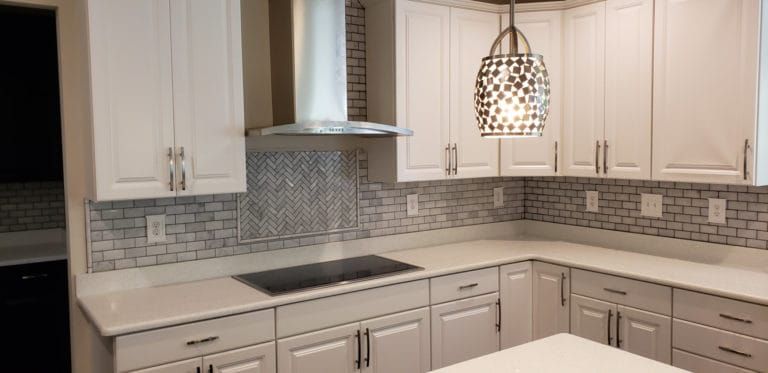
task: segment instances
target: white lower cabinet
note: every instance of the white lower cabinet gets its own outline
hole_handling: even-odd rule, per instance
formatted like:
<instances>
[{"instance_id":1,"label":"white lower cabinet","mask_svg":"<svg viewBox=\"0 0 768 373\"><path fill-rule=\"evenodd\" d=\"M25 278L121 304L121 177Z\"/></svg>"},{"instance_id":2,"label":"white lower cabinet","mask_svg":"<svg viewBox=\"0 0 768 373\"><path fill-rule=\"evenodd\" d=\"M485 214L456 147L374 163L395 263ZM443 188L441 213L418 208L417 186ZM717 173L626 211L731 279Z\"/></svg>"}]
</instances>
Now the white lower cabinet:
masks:
<instances>
[{"instance_id":1,"label":"white lower cabinet","mask_svg":"<svg viewBox=\"0 0 768 373\"><path fill-rule=\"evenodd\" d=\"M133 373L201 373L202 358L196 358L194 359L185 360L144 369L133 371Z\"/></svg>"},{"instance_id":2,"label":"white lower cabinet","mask_svg":"<svg viewBox=\"0 0 768 373\"><path fill-rule=\"evenodd\" d=\"M570 268L541 262L533 262L533 340L538 339L560 333L567 333L570 329L569 299L570 291Z\"/></svg>"},{"instance_id":3,"label":"white lower cabinet","mask_svg":"<svg viewBox=\"0 0 768 373\"><path fill-rule=\"evenodd\" d=\"M228 351L187 360L180 361L135 371L133 373L202 373L203 371L207 373L276 373L275 348L275 342L270 342L259 345L247 347L235 350Z\"/></svg>"},{"instance_id":4,"label":"white lower cabinet","mask_svg":"<svg viewBox=\"0 0 768 373\"><path fill-rule=\"evenodd\" d=\"M679 350L675 349L672 351L673 357L673 366L697 373L752 373L753 371L741 368L714 360L704 357Z\"/></svg>"},{"instance_id":5,"label":"white lower cabinet","mask_svg":"<svg viewBox=\"0 0 768 373\"><path fill-rule=\"evenodd\" d=\"M575 335L601 343L610 345L614 345L614 337L616 334L616 324L612 321L616 317L617 305L576 295L572 295L571 320L571 334Z\"/></svg>"},{"instance_id":6,"label":"white lower cabinet","mask_svg":"<svg viewBox=\"0 0 768 373\"><path fill-rule=\"evenodd\" d=\"M421 373L429 371L429 313L427 308L420 309L382 317L282 339L278 341L278 365L280 373L340 373L349 372L404 373Z\"/></svg>"},{"instance_id":7,"label":"white lower cabinet","mask_svg":"<svg viewBox=\"0 0 768 373\"><path fill-rule=\"evenodd\" d=\"M532 289L532 262L528 262L517 263L501 266L499 271L500 281L500 297L501 327L500 344L501 350L529 342L533 339Z\"/></svg>"},{"instance_id":8,"label":"white lower cabinet","mask_svg":"<svg viewBox=\"0 0 768 373\"><path fill-rule=\"evenodd\" d=\"M432 329L432 369L438 369L450 365L494 352L499 350L499 333L498 292L485 295L446 303L431 307Z\"/></svg>"}]
</instances>

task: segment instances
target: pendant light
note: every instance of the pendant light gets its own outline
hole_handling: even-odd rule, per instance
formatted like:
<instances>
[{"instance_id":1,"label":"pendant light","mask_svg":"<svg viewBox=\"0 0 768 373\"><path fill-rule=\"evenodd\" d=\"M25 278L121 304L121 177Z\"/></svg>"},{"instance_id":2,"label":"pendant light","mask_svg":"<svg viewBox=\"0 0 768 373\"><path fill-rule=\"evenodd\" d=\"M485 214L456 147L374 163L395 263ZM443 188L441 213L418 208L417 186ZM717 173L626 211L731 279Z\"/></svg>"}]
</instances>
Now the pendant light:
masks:
<instances>
[{"instance_id":1,"label":"pendant light","mask_svg":"<svg viewBox=\"0 0 768 373\"><path fill-rule=\"evenodd\" d=\"M541 55L531 53L529 41L514 25L514 10L515 0L511 0L509 14L510 24L493 42L489 55L482 59L481 66L476 79L474 102L478 126L483 137L513 138L522 137L537 137L542 135L550 104L550 84L547 70ZM508 54L495 54L497 48L506 35L509 35L510 50ZM525 46L525 53L518 53L518 35Z\"/></svg>"}]
</instances>

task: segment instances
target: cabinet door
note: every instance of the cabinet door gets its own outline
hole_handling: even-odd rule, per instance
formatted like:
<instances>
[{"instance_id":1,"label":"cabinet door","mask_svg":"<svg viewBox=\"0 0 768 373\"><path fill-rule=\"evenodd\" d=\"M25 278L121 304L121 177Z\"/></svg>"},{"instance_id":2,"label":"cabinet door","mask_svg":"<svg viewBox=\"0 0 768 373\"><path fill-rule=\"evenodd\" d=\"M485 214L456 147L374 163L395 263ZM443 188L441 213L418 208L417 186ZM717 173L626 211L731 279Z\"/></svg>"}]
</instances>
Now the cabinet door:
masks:
<instances>
[{"instance_id":1,"label":"cabinet door","mask_svg":"<svg viewBox=\"0 0 768 373\"><path fill-rule=\"evenodd\" d=\"M613 346L616 342L616 325L617 305L610 303L597 300L576 295L572 295L572 304L571 311L572 315L571 334L595 341Z\"/></svg>"},{"instance_id":2,"label":"cabinet door","mask_svg":"<svg viewBox=\"0 0 768 373\"><path fill-rule=\"evenodd\" d=\"M498 316L497 308L498 292L486 295L447 303L431 307L432 329L432 369L436 369L456 363L498 351L499 347L499 336L497 328Z\"/></svg>"},{"instance_id":3,"label":"cabinet door","mask_svg":"<svg viewBox=\"0 0 768 373\"><path fill-rule=\"evenodd\" d=\"M657 0L655 8L653 108L653 179L714 183L751 183L752 173L744 175L745 140L753 146L756 123L756 103L760 0ZM752 151L747 151L747 159L751 161Z\"/></svg>"},{"instance_id":4,"label":"cabinet door","mask_svg":"<svg viewBox=\"0 0 768 373\"><path fill-rule=\"evenodd\" d=\"M162 365L134 371L131 373L200 373L202 364L201 358L195 358Z\"/></svg>"},{"instance_id":5,"label":"cabinet door","mask_svg":"<svg viewBox=\"0 0 768 373\"><path fill-rule=\"evenodd\" d=\"M481 59L487 56L489 48L499 33L499 14L456 8L451 8L450 23L450 134L452 146L455 146L456 177L465 178L499 176L499 139L481 138L474 110L474 88Z\"/></svg>"},{"instance_id":6,"label":"cabinet door","mask_svg":"<svg viewBox=\"0 0 768 373\"><path fill-rule=\"evenodd\" d=\"M568 332L570 328L569 299L570 289L570 272L569 268L541 262L533 262L533 340L560 333Z\"/></svg>"},{"instance_id":7,"label":"cabinet door","mask_svg":"<svg viewBox=\"0 0 768 373\"><path fill-rule=\"evenodd\" d=\"M430 317L428 307L416 310L361 322L361 328L365 337L364 349L366 353L363 357L362 371L368 373L422 373L430 370L430 336L429 329Z\"/></svg>"},{"instance_id":8,"label":"cabinet door","mask_svg":"<svg viewBox=\"0 0 768 373\"><path fill-rule=\"evenodd\" d=\"M500 344L501 350L532 341L533 328L532 305L532 281L533 275L531 262L525 262L507 265L500 267L500 291L501 313L501 329Z\"/></svg>"},{"instance_id":9,"label":"cabinet door","mask_svg":"<svg viewBox=\"0 0 768 373\"><path fill-rule=\"evenodd\" d=\"M356 367L357 352L357 336L359 332L359 324L355 323L278 340L277 352L279 373L349 373L357 371Z\"/></svg>"},{"instance_id":10,"label":"cabinet door","mask_svg":"<svg viewBox=\"0 0 768 373\"><path fill-rule=\"evenodd\" d=\"M177 189L179 195L245 192L246 188L242 50L239 0L210 1L206 0L171 1L174 111L177 164Z\"/></svg>"},{"instance_id":11,"label":"cabinet door","mask_svg":"<svg viewBox=\"0 0 768 373\"><path fill-rule=\"evenodd\" d=\"M203 357L203 366L208 373L276 373L275 348L275 342L270 342L264 344L248 347Z\"/></svg>"},{"instance_id":12,"label":"cabinet door","mask_svg":"<svg viewBox=\"0 0 768 373\"><path fill-rule=\"evenodd\" d=\"M603 146L603 173L612 178L650 179L651 145L651 118L653 46L653 0L608 0L606 4L605 119L605 140Z\"/></svg>"},{"instance_id":13,"label":"cabinet door","mask_svg":"<svg viewBox=\"0 0 768 373\"><path fill-rule=\"evenodd\" d=\"M449 140L449 62L450 10L447 6L400 0L396 2L396 88L397 126L414 130L414 136L397 138L397 177L399 181L433 180L447 178L447 167Z\"/></svg>"},{"instance_id":14,"label":"cabinet door","mask_svg":"<svg viewBox=\"0 0 768 373\"><path fill-rule=\"evenodd\" d=\"M619 305L617 313L618 327L616 337L616 346L621 348L629 352L662 362L671 364L671 329L672 329L670 317L631 308Z\"/></svg>"},{"instance_id":15,"label":"cabinet door","mask_svg":"<svg viewBox=\"0 0 768 373\"><path fill-rule=\"evenodd\" d=\"M515 18L515 26L524 33L531 45L532 52L543 56L549 74L551 94L550 110L545 125L543 136L536 138L500 139L500 172L502 176L553 176L559 173L557 162L562 152L560 138L563 98L562 100L562 48L561 43L562 11L543 11L516 13ZM508 15L502 15L502 28L508 27L509 21ZM502 47L506 47L506 43L502 42Z\"/></svg>"},{"instance_id":16,"label":"cabinet door","mask_svg":"<svg viewBox=\"0 0 768 373\"><path fill-rule=\"evenodd\" d=\"M174 132L169 1L165 0L96 0L88 2L92 111L95 178L95 200L154 198L176 196L170 185L169 153L174 148Z\"/></svg>"},{"instance_id":17,"label":"cabinet door","mask_svg":"<svg viewBox=\"0 0 768 373\"><path fill-rule=\"evenodd\" d=\"M568 176L584 176L593 177L602 175L602 166L600 162L604 132L604 100L605 18L605 2L600 2L565 10L564 15L564 55L563 74L564 78L563 121L563 173Z\"/></svg>"}]
</instances>

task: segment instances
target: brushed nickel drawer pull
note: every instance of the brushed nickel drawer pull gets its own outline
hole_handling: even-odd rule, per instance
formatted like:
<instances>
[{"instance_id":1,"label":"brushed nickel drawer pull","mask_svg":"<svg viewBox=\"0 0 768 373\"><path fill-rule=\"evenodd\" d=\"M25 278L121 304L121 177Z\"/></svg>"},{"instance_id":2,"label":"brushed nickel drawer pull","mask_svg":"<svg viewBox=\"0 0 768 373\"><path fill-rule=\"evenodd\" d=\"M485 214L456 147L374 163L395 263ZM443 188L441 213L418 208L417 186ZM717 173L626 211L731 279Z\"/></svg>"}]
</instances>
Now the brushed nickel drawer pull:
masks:
<instances>
[{"instance_id":1,"label":"brushed nickel drawer pull","mask_svg":"<svg viewBox=\"0 0 768 373\"><path fill-rule=\"evenodd\" d=\"M733 316L726 314L720 313L719 316L726 319L734 321L736 321L744 323L750 324L753 322L750 320L741 318Z\"/></svg>"},{"instance_id":2,"label":"brushed nickel drawer pull","mask_svg":"<svg viewBox=\"0 0 768 373\"><path fill-rule=\"evenodd\" d=\"M600 174L599 154L601 147L601 145L599 140L596 141L595 156L595 170L596 174Z\"/></svg>"},{"instance_id":3,"label":"brushed nickel drawer pull","mask_svg":"<svg viewBox=\"0 0 768 373\"><path fill-rule=\"evenodd\" d=\"M170 191L174 191L175 181L175 164L174 159L173 148L169 147L167 155L169 160L169 183Z\"/></svg>"},{"instance_id":4,"label":"brushed nickel drawer pull","mask_svg":"<svg viewBox=\"0 0 768 373\"><path fill-rule=\"evenodd\" d=\"M445 167L446 174L450 176L451 174L451 159L450 144L447 144L449 145L445 148L446 156L445 158L446 162L446 169Z\"/></svg>"},{"instance_id":5,"label":"brushed nickel drawer pull","mask_svg":"<svg viewBox=\"0 0 768 373\"><path fill-rule=\"evenodd\" d=\"M461 291L471 289L479 285L478 283L472 283L470 284L459 286L459 290Z\"/></svg>"},{"instance_id":6,"label":"brushed nickel drawer pull","mask_svg":"<svg viewBox=\"0 0 768 373\"><path fill-rule=\"evenodd\" d=\"M616 294L625 295L627 295L627 292L619 290L617 290L609 288L603 288L604 291Z\"/></svg>"},{"instance_id":7,"label":"brushed nickel drawer pull","mask_svg":"<svg viewBox=\"0 0 768 373\"><path fill-rule=\"evenodd\" d=\"M188 346L192 346L204 343L212 342L217 340L220 338L217 336L212 336L201 339L189 341L185 343Z\"/></svg>"},{"instance_id":8,"label":"brushed nickel drawer pull","mask_svg":"<svg viewBox=\"0 0 768 373\"><path fill-rule=\"evenodd\" d=\"M731 353L750 358L752 357L752 354L747 353L740 351L727 347L722 346L718 346L719 349L723 351Z\"/></svg>"}]
</instances>

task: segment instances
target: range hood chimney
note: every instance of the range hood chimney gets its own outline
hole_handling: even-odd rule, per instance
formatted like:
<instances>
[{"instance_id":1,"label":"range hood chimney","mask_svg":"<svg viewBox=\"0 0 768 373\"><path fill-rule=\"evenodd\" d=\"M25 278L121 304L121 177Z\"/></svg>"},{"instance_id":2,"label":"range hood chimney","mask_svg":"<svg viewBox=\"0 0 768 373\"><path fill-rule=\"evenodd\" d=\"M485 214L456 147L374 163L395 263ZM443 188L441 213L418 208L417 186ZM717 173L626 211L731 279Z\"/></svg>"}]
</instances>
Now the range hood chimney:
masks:
<instances>
[{"instance_id":1,"label":"range hood chimney","mask_svg":"<svg viewBox=\"0 0 768 373\"><path fill-rule=\"evenodd\" d=\"M271 94L273 126L249 130L249 136L258 135L353 135L370 137L412 136L412 130L384 124L348 120L347 105L347 90L346 17L344 0L269 0L269 44L271 72ZM247 70L260 66L245 66Z\"/></svg>"}]
</instances>

